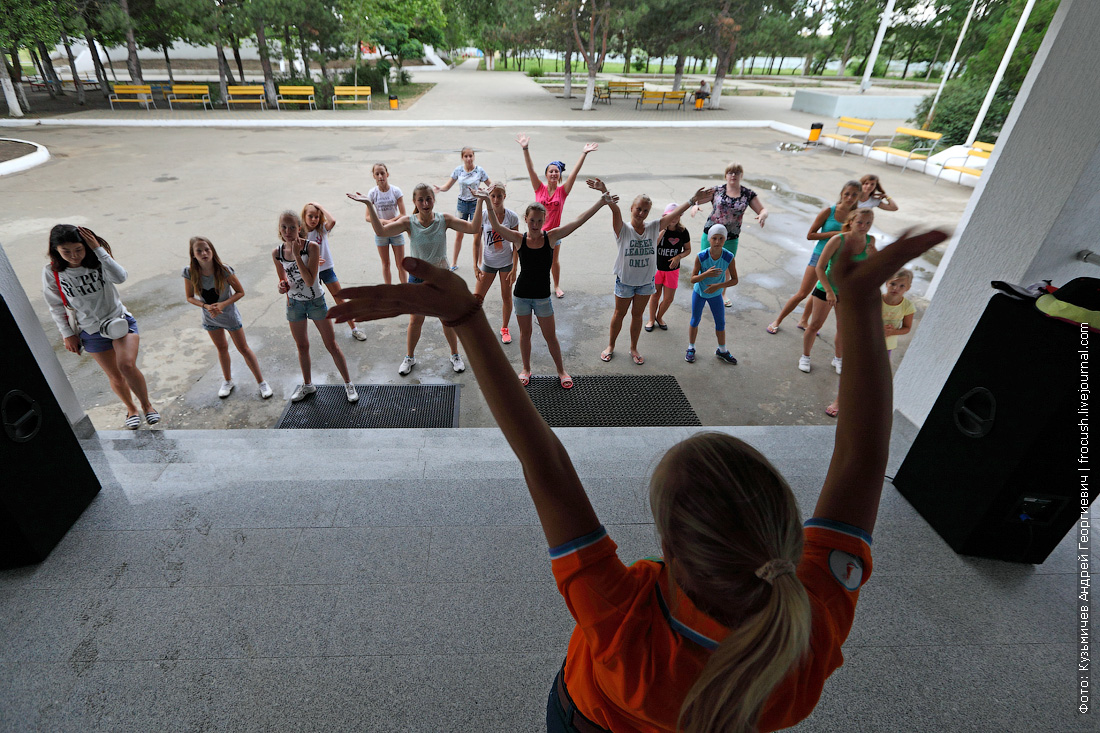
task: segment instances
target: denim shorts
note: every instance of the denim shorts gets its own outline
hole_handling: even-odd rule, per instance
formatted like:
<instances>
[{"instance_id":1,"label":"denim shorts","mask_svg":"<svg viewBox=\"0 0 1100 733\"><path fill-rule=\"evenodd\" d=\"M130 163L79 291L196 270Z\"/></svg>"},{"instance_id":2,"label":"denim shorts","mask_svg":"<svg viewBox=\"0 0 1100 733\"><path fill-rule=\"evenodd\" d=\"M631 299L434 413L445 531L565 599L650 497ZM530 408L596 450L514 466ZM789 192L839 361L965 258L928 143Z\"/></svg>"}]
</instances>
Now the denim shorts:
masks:
<instances>
[{"instance_id":1,"label":"denim shorts","mask_svg":"<svg viewBox=\"0 0 1100 733\"><path fill-rule=\"evenodd\" d=\"M324 284L329 284L334 282L338 282L338 278L333 267L326 269L320 270L318 274L320 282Z\"/></svg>"},{"instance_id":2,"label":"denim shorts","mask_svg":"<svg viewBox=\"0 0 1100 733\"><path fill-rule=\"evenodd\" d=\"M403 235L399 234L394 236L386 237L375 236L376 246L380 247L393 246L397 247L405 244Z\"/></svg>"},{"instance_id":3,"label":"denim shorts","mask_svg":"<svg viewBox=\"0 0 1100 733\"><path fill-rule=\"evenodd\" d=\"M534 311L534 315L540 318L550 317L554 315L553 305L550 298L538 299L530 299L517 296L513 296L513 305L516 316L530 316Z\"/></svg>"},{"instance_id":4,"label":"denim shorts","mask_svg":"<svg viewBox=\"0 0 1100 733\"><path fill-rule=\"evenodd\" d=\"M286 314L288 322L295 322L302 321L307 319L316 321L322 320L326 317L328 310L328 306L323 295L311 300L300 300L290 299L287 304L286 309Z\"/></svg>"},{"instance_id":5,"label":"denim shorts","mask_svg":"<svg viewBox=\"0 0 1100 733\"><path fill-rule=\"evenodd\" d=\"M483 262L478 266L483 273L490 273L490 274L511 272L513 268L512 264L506 265L508 266L498 268L489 266Z\"/></svg>"},{"instance_id":6,"label":"denim shorts","mask_svg":"<svg viewBox=\"0 0 1100 733\"><path fill-rule=\"evenodd\" d=\"M226 327L215 325L210 325L206 323L203 323L203 328L207 331L221 331L234 332L243 328L243 322L239 321L232 327Z\"/></svg>"},{"instance_id":7,"label":"denim shorts","mask_svg":"<svg viewBox=\"0 0 1100 733\"><path fill-rule=\"evenodd\" d=\"M92 353L99 353L113 350L113 345L114 341L101 335L98 332L92 333L82 330L79 334L80 342L85 352ZM139 334L138 326L136 321L130 313L124 313L124 316L129 326L128 333Z\"/></svg>"},{"instance_id":8,"label":"denim shorts","mask_svg":"<svg viewBox=\"0 0 1100 733\"><path fill-rule=\"evenodd\" d=\"M458 199L457 204L457 209L460 219L467 221L472 220L477 204L476 200L470 200Z\"/></svg>"},{"instance_id":9,"label":"denim shorts","mask_svg":"<svg viewBox=\"0 0 1100 733\"><path fill-rule=\"evenodd\" d=\"M806 267L815 267L820 257L821 253L815 251L812 255Z\"/></svg>"},{"instance_id":10,"label":"denim shorts","mask_svg":"<svg viewBox=\"0 0 1100 733\"><path fill-rule=\"evenodd\" d=\"M646 284L638 286L632 286L621 283L620 279L616 277L614 292L615 297L625 299L630 299L636 296L648 296L653 295L656 291L655 283L652 281Z\"/></svg>"}]
</instances>

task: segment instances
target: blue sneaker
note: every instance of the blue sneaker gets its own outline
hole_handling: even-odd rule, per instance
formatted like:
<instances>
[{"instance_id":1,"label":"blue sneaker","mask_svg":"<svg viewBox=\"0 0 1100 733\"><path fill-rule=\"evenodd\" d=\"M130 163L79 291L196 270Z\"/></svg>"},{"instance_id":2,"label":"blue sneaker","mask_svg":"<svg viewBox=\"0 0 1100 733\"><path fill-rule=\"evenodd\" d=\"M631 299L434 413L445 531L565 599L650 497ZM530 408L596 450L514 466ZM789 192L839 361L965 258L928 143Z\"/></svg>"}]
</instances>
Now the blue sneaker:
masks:
<instances>
[{"instance_id":1,"label":"blue sneaker","mask_svg":"<svg viewBox=\"0 0 1100 733\"><path fill-rule=\"evenodd\" d=\"M723 352L717 349L715 353L717 358L729 364L734 365L738 364L737 360L729 351Z\"/></svg>"},{"instance_id":2,"label":"blue sneaker","mask_svg":"<svg viewBox=\"0 0 1100 733\"><path fill-rule=\"evenodd\" d=\"M685 361L689 363L694 363L696 350L693 348L687 348L685 356Z\"/></svg>"}]
</instances>

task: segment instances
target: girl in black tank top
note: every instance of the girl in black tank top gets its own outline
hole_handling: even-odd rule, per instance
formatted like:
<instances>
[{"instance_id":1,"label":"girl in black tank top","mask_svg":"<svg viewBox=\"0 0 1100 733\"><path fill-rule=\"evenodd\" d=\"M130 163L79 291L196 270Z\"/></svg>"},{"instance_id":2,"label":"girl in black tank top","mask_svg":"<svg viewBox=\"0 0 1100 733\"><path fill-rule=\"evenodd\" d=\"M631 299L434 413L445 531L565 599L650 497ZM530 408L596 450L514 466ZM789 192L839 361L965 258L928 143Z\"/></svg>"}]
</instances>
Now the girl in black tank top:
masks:
<instances>
[{"instance_id":1,"label":"girl in black tank top","mask_svg":"<svg viewBox=\"0 0 1100 733\"><path fill-rule=\"evenodd\" d=\"M550 276L553 259L553 247L549 245L551 241L544 230L542 246L535 248L528 246L528 234L523 234L518 251L520 270L513 293L517 297L538 300L550 298Z\"/></svg>"}]
</instances>

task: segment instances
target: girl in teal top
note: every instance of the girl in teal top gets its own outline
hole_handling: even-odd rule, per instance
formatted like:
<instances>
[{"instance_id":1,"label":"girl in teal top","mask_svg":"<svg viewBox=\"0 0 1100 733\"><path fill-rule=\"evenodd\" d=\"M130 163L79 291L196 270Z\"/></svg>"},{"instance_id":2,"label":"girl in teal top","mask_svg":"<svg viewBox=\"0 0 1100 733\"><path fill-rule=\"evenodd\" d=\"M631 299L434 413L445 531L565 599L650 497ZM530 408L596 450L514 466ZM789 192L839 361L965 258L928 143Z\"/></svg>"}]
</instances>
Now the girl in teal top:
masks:
<instances>
[{"instance_id":1,"label":"girl in teal top","mask_svg":"<svg viewBox=\"0 0 1100 733\"><path fill-rule=\"evenodd\" d=\"M821 210L813 222L807 236L808 240L817 242L806 268L798 290L786 303L778 316L766 329L769 334L776 334L780 329L780 323L812 292L816 278L815 267L823 249L834 233L842 230L842 223L856 206L860 193L860 182L851 179L843 187L837 204ZM805 330L811 318L814 305L813 299L809 297L797 326L800 330Z\"/></svg>"},{"instance_id":2,"label":"girl in teal top","mask_svg":"<svg viewBox=\"0 0 1100 733\"><path fill-rule=\"evenodd\" d=\"M872 209L857 209L850 212L840 233L828 240L814 269L819 280L813 294L820 302L816 303L812 316L803 338L803 352L799 362L799 370L808 373L810 369L810 353L817 335L837 300L837 289L830 272L833 263L841 257L847 257L854 261L864 260L875 248L875 238L869 235L874 216ZM832 364L838 374L841 372L842 362L841 344L839 330Z\"/></svg>"}]
</instances>

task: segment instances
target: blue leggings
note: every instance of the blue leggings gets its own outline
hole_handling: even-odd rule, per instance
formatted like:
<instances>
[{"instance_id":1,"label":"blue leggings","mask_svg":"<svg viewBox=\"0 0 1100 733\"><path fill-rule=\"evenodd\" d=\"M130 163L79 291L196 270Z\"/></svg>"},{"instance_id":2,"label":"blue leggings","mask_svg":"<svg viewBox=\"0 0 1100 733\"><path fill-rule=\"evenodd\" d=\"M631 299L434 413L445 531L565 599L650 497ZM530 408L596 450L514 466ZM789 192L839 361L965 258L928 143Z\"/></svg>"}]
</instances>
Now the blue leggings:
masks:
<instances>
[{"instance_id":1,"label":"blue leggings","mask_svg":"<svg viewBox=\"0 0 1100 733\"><path fill-rule=\"evenodd\" d=\"M715 331L725 331L725 315L724 306L720 291L709 297L702 296L693 289L692 294L692 314L689 323L691 327L698 327L701 321L704 304L709 305L715 322Z\"/></svg>"}]
</instances>

